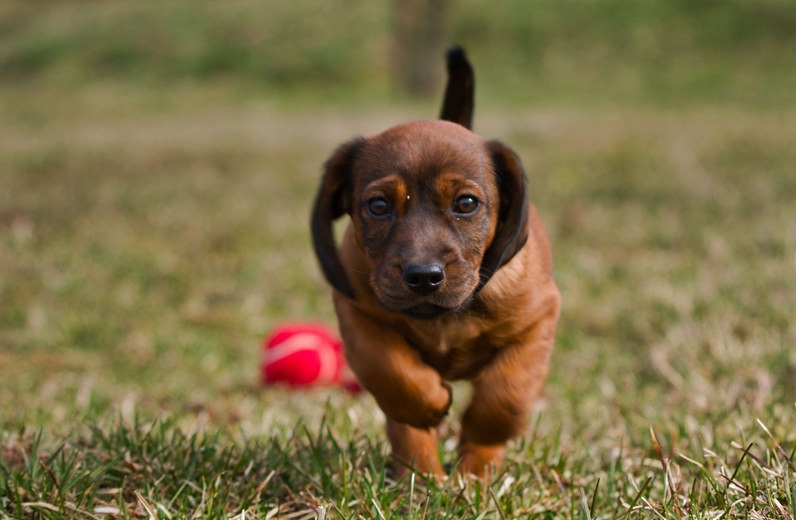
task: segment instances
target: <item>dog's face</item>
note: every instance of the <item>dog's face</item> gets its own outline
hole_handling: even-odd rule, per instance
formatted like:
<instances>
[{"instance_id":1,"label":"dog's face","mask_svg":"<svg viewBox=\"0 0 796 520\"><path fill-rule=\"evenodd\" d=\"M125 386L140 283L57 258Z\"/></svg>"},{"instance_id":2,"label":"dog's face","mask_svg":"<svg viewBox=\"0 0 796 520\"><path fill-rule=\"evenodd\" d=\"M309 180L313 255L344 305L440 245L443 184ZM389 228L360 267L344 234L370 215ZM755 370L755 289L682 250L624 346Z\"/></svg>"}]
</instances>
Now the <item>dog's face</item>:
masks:
<instances>
[{"instance_id":1,"label":"dog's face","mask_svg":"<svg viewBox=\"0 0 796 520\"><path fill-rule=\"evenodd\" d=\"M350 215L357 244L369 260L368 283L380 304L389 311L402 313L414 318L428 319L461 309L498 268L510 259L527 239L524 175L516 156L502 144L486 141L458 124L441 121L421 121L398 126L371 138L355 140L342 147L329 161L313 215L313 234L317 253L327 278L337 289L354 296L335 251L330 222L345 212Z\"/></svg>"},{"instance_id":2,"label":"dog's face","mask_svg":"<svg viewBox=\"0 0 796 520\"><path fill-rule=\"evenodd\" d=\"M495 233L499 203L498 189L483 141L463 127L436 122L395 127L371 139L361 151L354 166L351 216L357 242L373 263L370 284L380 303L389 310L417 317L433 317L460 308L475 290L480 280L479 270L483 256ZM438 126L453 126L444 133L439 132Z\"/></svg>"}]
</instances>

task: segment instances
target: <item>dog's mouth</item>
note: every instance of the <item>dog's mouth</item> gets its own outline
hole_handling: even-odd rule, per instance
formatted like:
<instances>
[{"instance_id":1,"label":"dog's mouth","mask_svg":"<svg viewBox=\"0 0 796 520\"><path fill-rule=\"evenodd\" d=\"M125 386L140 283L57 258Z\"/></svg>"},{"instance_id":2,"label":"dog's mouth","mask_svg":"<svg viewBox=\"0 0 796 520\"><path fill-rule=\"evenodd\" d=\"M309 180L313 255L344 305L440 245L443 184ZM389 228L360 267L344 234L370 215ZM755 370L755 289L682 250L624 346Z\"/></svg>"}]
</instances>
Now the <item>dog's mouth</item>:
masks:
<instances>
[{"instance_id":1,"label":"dog's mouth","mask_svg":"<svg viewBox=\"0 0 796 520\"><path fill-rule=\"evenodd\" d=\"M402 313L410 317L417 319L422 319L427 320L439 317L451 311L449 308L430 303L424 303L417 305L401 310Z\"/></svg>"}]
</instances>

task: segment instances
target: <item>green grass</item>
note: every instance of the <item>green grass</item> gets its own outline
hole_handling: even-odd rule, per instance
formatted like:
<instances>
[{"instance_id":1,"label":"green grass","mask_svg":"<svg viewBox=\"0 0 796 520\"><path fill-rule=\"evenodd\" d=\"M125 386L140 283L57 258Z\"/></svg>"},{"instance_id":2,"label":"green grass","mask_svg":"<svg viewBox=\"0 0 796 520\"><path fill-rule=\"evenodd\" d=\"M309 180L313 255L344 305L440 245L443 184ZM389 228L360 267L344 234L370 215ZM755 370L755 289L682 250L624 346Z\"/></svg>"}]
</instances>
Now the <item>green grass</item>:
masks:
<instances>
[{"instance_id":1,"label":"green grass","mask_svg":"<svg viewBox=\"0 0 796 520\"><path fill-rule=\"evenodd\" d=\"M526 434L511 444L506 466L493 483L394 481L381 415L371 398L328 388L297 392L257 385L258 343L272 326L284 320L335 321L328 293L310 250L307 217L322 163L340 141L437 112L437 100L404 101L390 92L384 55L390 16L379 3L346 10L333 1L303 12L291 2L199 3L171 0L161 12L136 2L4 3L0 12L0 257L0 518L781 518L796 516L796 263L796 108L792 67L796 12L787 2L537 2L482 11L476 2L461 0L451 16L450 37L469 46L479 75L478 132L514 146L526 164L531 194L551 234L564 305L550 379ZM443 425L442 459L455 466L456 413ZM466 403L467 386L456 386L456 411ZM364 30L365 19L377 20L376 29Z\"/></svg>"}]
</instances>

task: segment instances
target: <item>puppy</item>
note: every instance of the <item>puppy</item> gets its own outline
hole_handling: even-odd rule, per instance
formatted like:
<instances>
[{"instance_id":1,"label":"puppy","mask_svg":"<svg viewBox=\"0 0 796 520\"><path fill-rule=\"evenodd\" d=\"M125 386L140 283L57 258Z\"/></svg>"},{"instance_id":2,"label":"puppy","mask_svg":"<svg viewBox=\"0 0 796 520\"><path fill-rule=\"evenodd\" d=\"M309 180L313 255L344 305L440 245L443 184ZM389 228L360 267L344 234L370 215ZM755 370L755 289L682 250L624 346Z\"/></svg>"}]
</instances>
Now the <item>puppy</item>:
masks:
<instances>
[{"instance_id":1,"label":"puppy","mask_svg":"<svg viewBox=\"0 0 796 520\"><path fill-rule=\"evenodd\" d=\"M333 297L347 360L364 388L370 392L387 417L387 432L400 475L409 470L440 476L445 474L438 458L437 429L452 404L450 381L469 380L473 386L472 398L462 417L458 472L487 478L501 465L507 441L522 432L532 406L541 391L547 375L561 299L553 278L549 241L535 209L527 202L525 177L520 160L511 149L497 141L486 140L470 131L474 85L473 72L461 48L448 52L449 79L440 120L407 122L372 137L354 139L341 146L328 160L314 205L311 224L314 248L324 275L334 288ZM351 219L338 248L334 236L332 222L346 213Z\"/></svg>"}]
</instances>

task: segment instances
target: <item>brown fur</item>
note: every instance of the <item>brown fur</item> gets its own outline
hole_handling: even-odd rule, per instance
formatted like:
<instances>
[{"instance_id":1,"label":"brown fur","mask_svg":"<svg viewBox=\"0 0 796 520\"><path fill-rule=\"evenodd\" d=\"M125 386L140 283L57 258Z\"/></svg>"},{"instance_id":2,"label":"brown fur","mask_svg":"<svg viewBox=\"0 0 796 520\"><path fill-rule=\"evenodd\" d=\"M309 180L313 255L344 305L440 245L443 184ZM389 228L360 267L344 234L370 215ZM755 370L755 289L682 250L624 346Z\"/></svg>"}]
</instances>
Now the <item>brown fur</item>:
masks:
<instances>
[{"instance_id":1,"label":"brown fur","mask_svg":"<svg viewBox=\"0 0 796 520\"><path fill-rule=\"evenodd\" d=\"M473 387L472 399L462 418L459 472L485 477L502 462L506 441L521 433L547 375L561 299L553 278L549 242L535 209L526 202L524 173L518 157L505 145L479 137L464 126L447 121L416 121L397 126L375 136L347 142L328 161L313 213L313 241L324 273L334 288L334 303L350 366L387 416L387 431L394 457L404 466L427 474L444 475L437 454L437 428L451 405L450 380L469 380ZM346 213L352 218L338 250L332 232L332 221ZM413 269L427 270L434 265L434 275L418 286ZM468 126L472 107L463 110Z\"/></svg>"}]
</instances>

